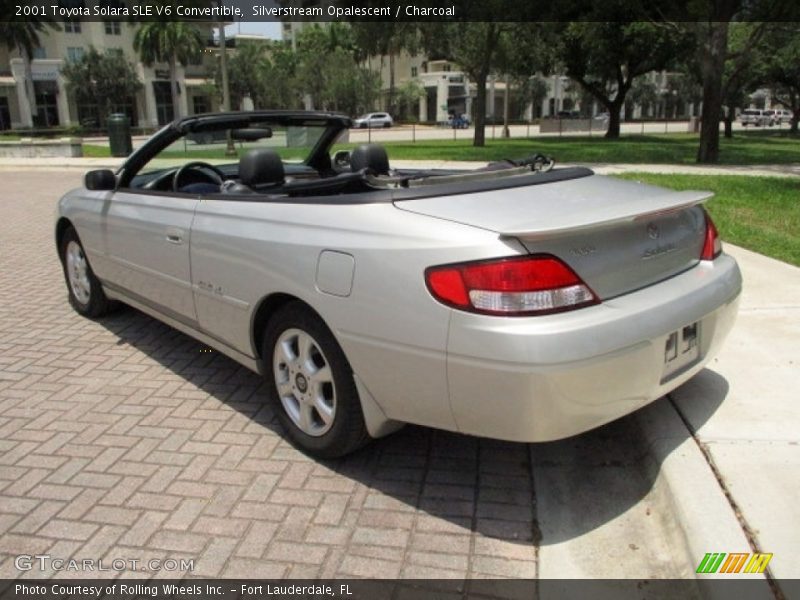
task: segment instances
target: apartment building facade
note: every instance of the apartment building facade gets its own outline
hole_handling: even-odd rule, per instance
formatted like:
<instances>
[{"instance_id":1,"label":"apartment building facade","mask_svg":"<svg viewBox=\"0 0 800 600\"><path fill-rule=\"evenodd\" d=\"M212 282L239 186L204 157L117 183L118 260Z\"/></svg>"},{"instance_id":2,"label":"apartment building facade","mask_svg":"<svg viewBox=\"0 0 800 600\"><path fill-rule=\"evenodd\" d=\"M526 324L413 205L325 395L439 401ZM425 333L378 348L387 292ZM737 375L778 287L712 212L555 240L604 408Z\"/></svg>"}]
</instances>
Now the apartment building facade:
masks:
<instances>
[{"instance_id":1,"label":"apartment building facade","mask_svg":"<svg viewBox=\"0 0 800 600\"><path fill-rule=\"evenodd\" d=\"M0 47L0 129L64 127L82 125L92 127L97 125L97 105L77 104L68 92L62 69L68 61L78 60L92 47L103 53L118 53L132 64L142 85L141 90L125 104L113 107L115 111L128 113L134 126L145 128L155 128L172 120L177 113L172 101L168 68L166 64L144 65L132 47L137 25L122 21L84 22L73 21L60 23L60 31L48 29L40 35L40 46L35 49L31 62L31 75L36 102L36 115L32 113L26 89L24 61L14 52L9 52L4 46ZM219 51L213 44L211 27L203 25L208 31L209 44L188 66L178 66L180 114L189 115L218 109L216 94L210 92L212 82L208 79Z\"/></svg>"}]
</instances>

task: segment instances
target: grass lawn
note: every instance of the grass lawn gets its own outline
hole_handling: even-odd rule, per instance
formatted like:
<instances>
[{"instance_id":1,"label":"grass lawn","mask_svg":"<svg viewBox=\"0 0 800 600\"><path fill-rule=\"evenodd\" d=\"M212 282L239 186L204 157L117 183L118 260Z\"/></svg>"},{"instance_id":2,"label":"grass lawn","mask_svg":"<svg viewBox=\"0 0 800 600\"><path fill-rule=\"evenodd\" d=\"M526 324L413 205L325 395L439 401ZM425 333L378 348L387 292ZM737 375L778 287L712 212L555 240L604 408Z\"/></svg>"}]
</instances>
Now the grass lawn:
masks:
<instances>
[{"instance_id":1,"label":"grass lawn","mask_svg":"<svg viewBox=\"0 0 800 600\"><path fill-rule=\"evenodd\" d=\"M645 182L678 190L695 189L712 191L717 195L706 204L723 240L800 267L800 178L755 177L730 175L688 175L628 173L617 177Z\"/></svg>"},{"instance_id":2,"label":"grass lawn","mask_svg":"<svg viewBox=\"0 0 800 600\"><path fill-rule=\"evenodd\" d=\"M559 162L689 164L694 164L698 145L698 136L694 134L627 135L619 140L608 141L601 137L541 137L525 139L489 140L484 148L473 147L470 139L385 143L390 159L439 160L465 160L488 161L506 158L519 158L538 152L554 157ZM730 140L721 137L721 164L777 164L800 163L800 137L777 132L750 132L738 133ZM223 157L224 147L189 152L186 156L196 159ZM110 157L108 147L84 145L84 155L88 157ZM352 148L355 144L337 145L336 149Z\"/></svg>"}]
</instances>

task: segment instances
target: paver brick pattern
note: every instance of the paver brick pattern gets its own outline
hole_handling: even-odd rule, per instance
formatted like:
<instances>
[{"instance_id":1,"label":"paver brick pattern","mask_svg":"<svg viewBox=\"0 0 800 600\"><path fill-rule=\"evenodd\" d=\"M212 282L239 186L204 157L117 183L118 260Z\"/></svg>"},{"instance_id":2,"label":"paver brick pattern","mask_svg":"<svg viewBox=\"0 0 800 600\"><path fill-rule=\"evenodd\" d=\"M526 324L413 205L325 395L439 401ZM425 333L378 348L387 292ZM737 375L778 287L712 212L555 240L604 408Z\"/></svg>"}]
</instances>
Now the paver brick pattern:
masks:
<instances>
[{"instance_id":1,"label":"paver brick pattern","mask_svg":"<svg viewBox=\"0 0 800 600\"><path fill-rule=\"evenodd\" d=\"M13 557L22 554L48 554L55 558L121 559L195 559L193 576L302 577L454 577L475 576L531 577L536 575L535 500L529 447L410 427L341 461L313 461L286 443L266 398L261 378L219 354L205 352L202 344L128 307L97 322L80 317L70 309L53 239L53 215L57 197L81 181L78 172L1 171L3 216L0 222L0 577L53 576L56 572L17 571Z\"/></svg>"}]
</instances>

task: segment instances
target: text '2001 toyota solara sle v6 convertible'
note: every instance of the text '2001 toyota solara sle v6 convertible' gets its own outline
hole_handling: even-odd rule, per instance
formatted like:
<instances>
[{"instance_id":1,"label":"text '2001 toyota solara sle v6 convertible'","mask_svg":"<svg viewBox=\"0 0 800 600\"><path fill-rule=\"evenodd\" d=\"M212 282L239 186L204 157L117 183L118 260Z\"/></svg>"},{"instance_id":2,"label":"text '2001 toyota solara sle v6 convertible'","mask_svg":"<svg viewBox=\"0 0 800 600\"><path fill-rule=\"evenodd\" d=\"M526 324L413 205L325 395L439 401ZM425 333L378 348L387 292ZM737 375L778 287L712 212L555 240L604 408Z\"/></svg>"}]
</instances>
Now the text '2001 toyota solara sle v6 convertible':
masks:
<instances>
[{"instance_id":1,"label":"text '2001 toyota solara sle v6 convertible'","mask_svg":"<svg viewBox=\"0 0 800 600\"><path fill-rule=\"evenodd\" d=\"M717 350L733 323L742 284L738 265L722 251L716 228L702 206L710 193L678 192L600 176L585 168L556 168L544 156L494 163L477 170L393 170L384 148L370 143L345 150L350 118L333 114L288 110L192 116L165 127L133 154L118 171L89 171L83 186L60 199L55 234L71 304L80 314L98 318L116 301L124 302L194 337L266 377L268 395L292 443L318 457L340 456L407 423L513 441L548 441L577 434L627 414L660 397L696 374Z\"/></svg>"}]
</instances>

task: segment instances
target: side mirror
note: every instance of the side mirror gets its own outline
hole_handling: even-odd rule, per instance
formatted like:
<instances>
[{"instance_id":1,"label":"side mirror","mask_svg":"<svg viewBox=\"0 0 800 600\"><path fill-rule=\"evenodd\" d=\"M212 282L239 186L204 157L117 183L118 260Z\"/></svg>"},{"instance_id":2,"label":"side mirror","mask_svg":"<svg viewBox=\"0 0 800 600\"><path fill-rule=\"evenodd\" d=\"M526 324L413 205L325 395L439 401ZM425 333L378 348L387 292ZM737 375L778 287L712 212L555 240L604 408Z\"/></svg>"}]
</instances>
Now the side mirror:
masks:
<instances>
[{"instance_id":1,"label":"side mirror","mask_svg":"<svg viewBox=\"0 0 800 600\"><path fill-rule=\"evenodd\" d=\"M342 150L338 151L334 154L333 161L335 167L349 167L350 163L350 151Z\"/></svg>"},{"instance_id":2,"label":"side mirror","mask_svg":"<svg viewBox=\"0 0 800 600\"><path fill-rule=\"evenodd\" d=\"M95 191L110 191L116 189L116 178L112 170L105 169L100 169L87 172L84 179L84 185L88 190Z\"/></svg>"}]
</instances>

